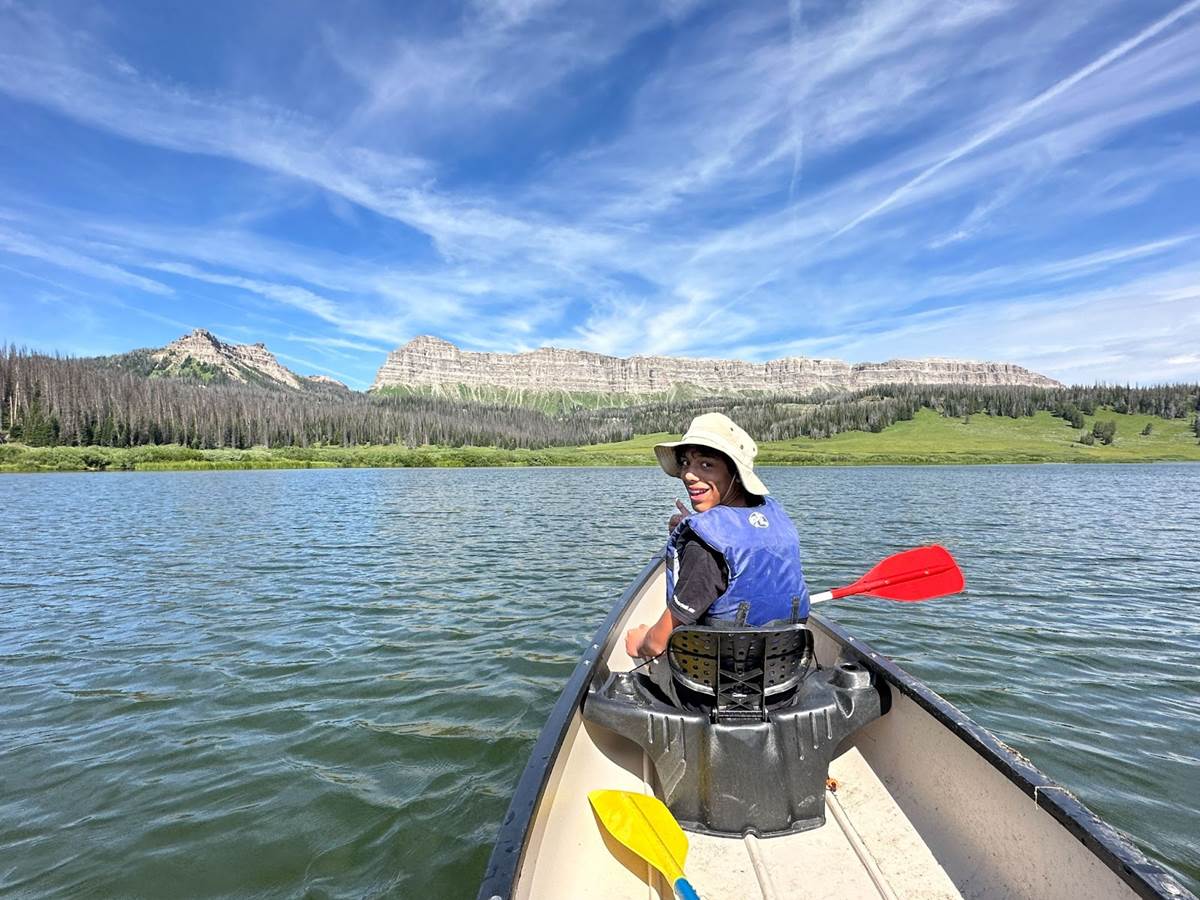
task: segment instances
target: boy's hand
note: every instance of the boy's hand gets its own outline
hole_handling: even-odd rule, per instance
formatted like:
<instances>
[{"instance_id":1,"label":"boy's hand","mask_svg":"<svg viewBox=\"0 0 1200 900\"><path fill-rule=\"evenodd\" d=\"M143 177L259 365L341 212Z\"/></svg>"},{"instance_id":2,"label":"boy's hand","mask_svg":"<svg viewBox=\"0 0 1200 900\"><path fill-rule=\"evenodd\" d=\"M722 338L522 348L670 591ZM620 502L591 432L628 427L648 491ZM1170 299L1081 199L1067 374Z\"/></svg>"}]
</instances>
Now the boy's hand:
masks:
<instances>
[{"instance_id":1,"label":"boy's hand","mask_svg":"<svg viewBox=\"0 0 1200 900\"><path fill-rule=\"evenodd\" d=\"M651 626L643 624L630 629L625 636L625 648L628 655L632 658L639 656L640 649L646 633Z\"/></svg>"},{"instance_id":2,"label":"boy's hand","mask_svg":"<svg viewBox=\"0 0 1200 900\"><path fill-rule=\"evenodd\" d=\"M682 503L678 498L675 502L678 512L669 518L668 529L669 533L674 531L681 521L692 514Z\"/></svg>"}]
</instances>

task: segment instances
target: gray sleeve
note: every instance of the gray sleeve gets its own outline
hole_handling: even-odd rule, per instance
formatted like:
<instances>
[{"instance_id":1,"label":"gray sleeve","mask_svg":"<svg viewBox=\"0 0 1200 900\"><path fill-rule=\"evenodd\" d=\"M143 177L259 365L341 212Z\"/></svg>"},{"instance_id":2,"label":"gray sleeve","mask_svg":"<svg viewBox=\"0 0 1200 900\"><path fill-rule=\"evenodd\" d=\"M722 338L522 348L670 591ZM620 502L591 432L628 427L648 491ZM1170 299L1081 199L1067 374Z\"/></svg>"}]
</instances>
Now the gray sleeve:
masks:
<instances>
[{"instance_id":1,"label":"gray sleeve","mask_svg":"<svg viewBox=\"0 0 1200 900\"><path fill-rule=\"evenodd\" d=\"M685 624L696 623L703 617L712 603L726 591L728 584L727 570L723 557L694 535L688 534L681 539L679 549L679 573L673 597L668 598L667 605L676 619Z\"/></svg>"}]
</instances>

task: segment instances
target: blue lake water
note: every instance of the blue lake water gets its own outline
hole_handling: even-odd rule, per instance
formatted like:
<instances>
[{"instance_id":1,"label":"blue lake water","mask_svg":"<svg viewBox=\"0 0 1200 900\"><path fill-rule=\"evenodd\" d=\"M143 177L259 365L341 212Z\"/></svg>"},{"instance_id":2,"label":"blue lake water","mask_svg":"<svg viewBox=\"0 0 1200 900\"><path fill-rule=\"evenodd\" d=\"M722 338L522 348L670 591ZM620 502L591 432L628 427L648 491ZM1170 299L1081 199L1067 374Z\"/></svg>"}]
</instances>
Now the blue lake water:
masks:
<instances>
[{"instance_id":1,"label":"blue lake water","mask_svg":"<svg viewBox=\"0 0 1200 900\"><path fill-rule=\"evenodd\" d=\"M472 896L528 751L583 645L623 589L662 543L678 487L658 469L322 470L0 476L0 893L36 896ZM1196 890L1200 885L1200 588L1200 465L765 469L764 478L801 530L807 575L814 591L849 582L892 551L938 541L950 548L967 574L968 594L917 605L849 598L825 608L1031 759Z\"/></svg>"}]
</instances>

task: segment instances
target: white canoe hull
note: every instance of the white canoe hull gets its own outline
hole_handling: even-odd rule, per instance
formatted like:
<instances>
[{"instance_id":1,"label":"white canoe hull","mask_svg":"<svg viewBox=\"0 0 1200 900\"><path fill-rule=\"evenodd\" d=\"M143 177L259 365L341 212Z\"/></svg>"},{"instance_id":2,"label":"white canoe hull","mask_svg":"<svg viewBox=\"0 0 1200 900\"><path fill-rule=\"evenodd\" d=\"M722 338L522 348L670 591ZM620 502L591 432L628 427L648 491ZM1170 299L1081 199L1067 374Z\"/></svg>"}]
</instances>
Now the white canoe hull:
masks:
<instances>
[{"instance_id":1,"label":"white canoe hull","mask_svg":"<svg viewBox=\"0 0 1200 900\"><path fill-rule=\"evenodd\" d=\"M810 620L820 664L828 667L846 649L859 656L891 694L890 711L858 732L829 769L839 788L827 796L828 819L822 828L765 840L689 834L688 877L706 898L1066 898L1192 897L1188 891L1027 761L873 649L854 640L839 627L814 615ZM633 624L654 621L661 612L665 590L662 558L655 558L616 605L570 679L538 741L502 827L479 894L481 900L532 898L671 898L670 888L642 862L606 835L594 817L586 798L588 790L603 788L655 793L654 775L640 746L583 718L579 710L591 680L634 665L623 649L623 632Z\"/></svg>"}]
</instances>

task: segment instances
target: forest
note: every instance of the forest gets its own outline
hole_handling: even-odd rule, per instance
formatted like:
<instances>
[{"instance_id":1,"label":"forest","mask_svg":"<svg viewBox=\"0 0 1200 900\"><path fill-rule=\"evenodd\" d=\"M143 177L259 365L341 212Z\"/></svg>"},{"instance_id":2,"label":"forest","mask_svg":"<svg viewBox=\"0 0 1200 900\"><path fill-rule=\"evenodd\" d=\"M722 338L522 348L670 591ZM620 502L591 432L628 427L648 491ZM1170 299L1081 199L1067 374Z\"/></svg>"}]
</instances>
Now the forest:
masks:
<instances>
[{"instance_id":1,"label":"forest","mask_svg":"<svg viewBox=\"0 0 1200 900\"><path fill-rule=\"evenodd\" d=\"M340 391L304 391L236 383L206 383L200 379L149 377L92 360L39 354L11 346L0 349L0 439L35 446L87 446L120 447L172 444L198 449L380 445L519 448L536 449L617 442L642 434L683 431L692 417L705 411L724 411L763 442L804 436L820 438L851 430L878 432L926 407L948 417L979 415L1022 417L1046 410L1078 428L1097 410L1149 414L1173 420L1196 414L1200 385L1182 384L1142 387L1099 385L1052 389L1014 386L924 385L884 385L860 392L801 396L771 394L720 396L551 414L527 407L471 402L447 397L378 395Z\"/></svg>"}]
</instances>

